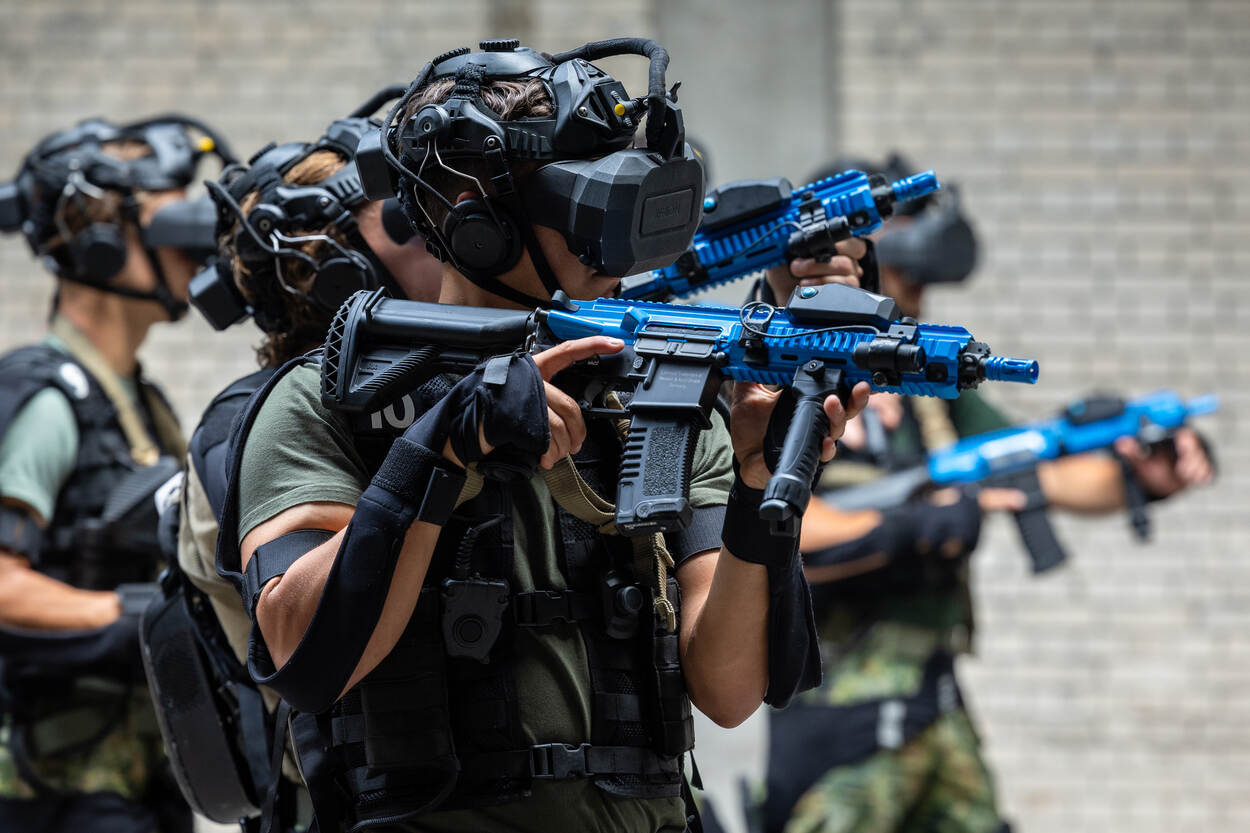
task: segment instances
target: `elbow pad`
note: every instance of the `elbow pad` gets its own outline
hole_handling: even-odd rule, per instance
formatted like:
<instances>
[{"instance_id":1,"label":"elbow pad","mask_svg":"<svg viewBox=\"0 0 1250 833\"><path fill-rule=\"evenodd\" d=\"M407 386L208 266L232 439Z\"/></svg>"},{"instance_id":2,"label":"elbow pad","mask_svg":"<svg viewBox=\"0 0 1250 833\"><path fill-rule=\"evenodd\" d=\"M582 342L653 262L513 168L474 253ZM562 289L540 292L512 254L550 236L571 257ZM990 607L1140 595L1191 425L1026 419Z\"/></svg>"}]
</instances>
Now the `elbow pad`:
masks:
<instances>
[{"instance_id":1,"label":"elbow pad","mask_svg":"<svg viewBox=\"0 0 1250 833\"><path fill-rule=\"evenodd\" d=\"M297 710L316 713L327 710L344 690L378 622L407 531L415 519L440 525L449 517L465 480L464 471L406 437L397 439L370 485L360 497L326 581L317 609L298 647L281 669L276 670L257 626L253 624L249 654L249 670L256 683L272 687Z\"/></svg>"},{"instance_id":2,"label":"elbow pad","mask_svg":"<svg viewBox=\"0 0 1250 833\"><path fill-rule=\"evenodd\" d=\"M0 549L4 549L26 558L31 565L38 565L43 541L43 533L32 514L7 504L0 504Z\"/></svg>"}]
</instances>

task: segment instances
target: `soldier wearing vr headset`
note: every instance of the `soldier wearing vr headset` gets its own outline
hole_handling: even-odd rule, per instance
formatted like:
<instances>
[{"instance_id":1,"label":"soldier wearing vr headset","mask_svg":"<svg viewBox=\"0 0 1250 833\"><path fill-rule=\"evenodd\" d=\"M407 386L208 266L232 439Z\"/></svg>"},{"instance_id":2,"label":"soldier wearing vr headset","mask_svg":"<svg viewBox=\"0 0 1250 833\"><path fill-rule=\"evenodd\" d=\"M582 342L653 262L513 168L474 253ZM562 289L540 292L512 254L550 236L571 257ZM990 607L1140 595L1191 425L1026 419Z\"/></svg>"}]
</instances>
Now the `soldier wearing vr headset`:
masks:
<instances>
[{"instance_id":1,"label":"soldier wearing vr headset","mask_svg":"<svg viewBox=\"0 0 1250 833\"><path fill-rule=\"evenodd\" d=\"M175 418L160 391L140 374L136 354L152 324L179 318L186 310L187 287L196 266L213 249L211 204L185 201L185 191L205 154L233 161L219 136L200 122L175 115L120 126L95 118L45 138L26 158L15 180L0 186L0 228L20 232L57 279L50 334L44 341L0 357L0 695L6 743L0 753L0 828L7 830L189 831L191 815L170 785L144 685L137 640L138 615L153 591L159 556L153 492L169 477L186 448Z\"/></svg>"},{"instance_id":2,"label":"soldier wearing vr headset","mask_svg":"<svg viewBox=\"0 0 1250 833\"><path fill-rule=\"evenodd\" d=\"M353 160L362 134L381 125L367 115L404 92L403 86L385 89L347 118L334 121L318 141L266 145L245 165L230 166L208 190L217 210L218 259L192 281L191 301L219 331L249 316L266 336L257 350L261 369L230 384L214 398L191 438L178 518L176 569L164 578L165 600L148 613L142 640L150 656L148 671L175 771L186 797L197 812L222 823L244 819L244 830L259 830L273 815L277 830L294 829L304 809L298 796L300 776L291 762L282 783L271 767L273 725L285 722L285 710L273 716L277 695L258 691L245 672L249 622L235 589L216 572L217 519L226 489L226 443L230 424L246 402L283 364L321 345L335 311L353 292L386 287L392 295L430 301L437 299L442 273L396 207L369 200L362 191ZM233 712L219 713L221 689L230 690L234 704ZM198 651L205 645L217 655L206 661ZM203 668L203 675L188 673L189 663Z\"/></svg>"},{"instance_id":3,"label":"soldier wearing vr headset","mask_svg":"<svg viewBox=\"0 0 1250 833\"><path fill-rule=\"evenodd\" d=\"M692 746L691 701L723 725L736 725L765 700L779 704L815 681L807 591L798 565L796 540L772 536L756 511L767 476L761 446L774 395L752 385L736 391L733 443L722 421L702 434L692 464L692 524L680 534L629 539L600 530L603 508L586 494L610 494L623 448L613 423L583 420L579 406L550 379L573 362L621 349L619 342L596 337L564 344L541 354L498 357L463 379L438 377L380 412L356 421L322 407L317 366L297 361L271 379L236 424L217 566L234 579L254 622L249 649L251 675L279 692L297 710L290 723L321 830L686 830L682 759ZM668 54L652 41L622 38L549 57L504 40L447 53L429 63L356 156L366 194L396 194L432 252L445 262L442 300L491 306L543 306L612 292L619 276L671 262L686 248L699 221L703 173L684 141L680 110L664 84ZM649 91L637 99L591 61L611 54L640 54L652 60ZM867 397L861 388L845 412L835 397L825 404L833 438ZM645 115L646 148L630 147Z\"/></svg>"},{"instance_id":4,"label":"soldier wearing vr headset","mask_svg":"<svg viewBox=\"0 0 1250 833\"><path fill-rule=\"evenodd\" d=\"M838 510L835 490L923 461L926 452L964 437L1009 426L1011 422L972 390L952 401L885 395L872 397L867 412L846 431L843 453L823 472L824 493L809 505L802 534L805 572L813 587L817 619L826 651L823 684L784 710L771 713L767 793L762 828L771 833L807 831L1002 833L1010 828L999 816L993 784L954 676L954 656L970 649L973 622L967 562L976 545L984 512L1021 510L1039 501L1081 513L1108 513L1125 507L1124 468L1112 458L1091 454L1069 456L1040 466L1031 496L1017 489L982 489L976 498L950 489L887 512ZM961 207L957 187L906 205L875 241L881 292L895 298L904 314L920 319L926 287L965 281L977 263L977 238ZM1130 441L1120 447L1149 498L1158 499L1212 478L1211 464L1193 432L1187 428L1176 436L1177 455L1147 454ZM785 297L796 279L780 267L757 282L753 298ZM848 160L819 176L849 168L901 176L913 168L895 154L883 166Z\"/></svg>"}]
</instances>

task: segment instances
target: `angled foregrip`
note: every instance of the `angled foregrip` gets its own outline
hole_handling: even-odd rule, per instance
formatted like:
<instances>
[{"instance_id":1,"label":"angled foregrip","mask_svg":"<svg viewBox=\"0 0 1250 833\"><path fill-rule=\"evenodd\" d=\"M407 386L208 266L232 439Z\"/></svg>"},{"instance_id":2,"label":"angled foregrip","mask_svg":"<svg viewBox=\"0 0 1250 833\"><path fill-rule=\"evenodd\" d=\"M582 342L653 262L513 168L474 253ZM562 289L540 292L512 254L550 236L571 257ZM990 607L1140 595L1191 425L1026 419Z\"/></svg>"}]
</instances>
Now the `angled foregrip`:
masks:
<instances>
[{"instance_id":1,"label":"angled foregrip","mask_svg":"<svg viewBox=\"0 0 1250 833\"><path fill-rule=\"evenodd\" d=\"M1029 555L1033 573L1038 574L1052 569L1065 561L1067 554L1055 533L1044 506L1035 506L1013 514L1022 541Z\"/></svg>"},{"instance_id":2,"label":"angled foregrip","mask_svg":"<svg viewBox=\"0 0 1250 833\"><path fill-rule=\"evenodd\" d=\"M775 469L766 487L759 512L763 518L772 522L775 534L792 535L796 525L794 519L803 515L811 496L811 488L817 470L822 442L829 430L829 421L823 406L825 394L807 394L798 398Z\"/></svg>"},{"instance_id":3,"label":"angled foregrip","mask_svg":"<svg viewBox=\"0 0 1250 833\"><path fill-rule=\"evenodd\" d=\"M692 462L700 428L688 413L669 416L660 411L649 410L631 417L620 473L617 495L616 524L618 531L629 536L678 531L689 525L692 515L689 493Z\"/></svg>"},{"instance_id":4,"label":"angled foregrip","mask_svg":"<svg viewBox=\"0 0 1250 833\"><path fill-rule=\"evenodd\" d=\"M1149 500L1138 476L1131 462L1123 456L1117 454L1123 477L1125 502L1129 513L1130 524L1136 539L1140 541L1148 541L1151 536L1151 522L1147 507Z\"/></svg>"}]
</instances>

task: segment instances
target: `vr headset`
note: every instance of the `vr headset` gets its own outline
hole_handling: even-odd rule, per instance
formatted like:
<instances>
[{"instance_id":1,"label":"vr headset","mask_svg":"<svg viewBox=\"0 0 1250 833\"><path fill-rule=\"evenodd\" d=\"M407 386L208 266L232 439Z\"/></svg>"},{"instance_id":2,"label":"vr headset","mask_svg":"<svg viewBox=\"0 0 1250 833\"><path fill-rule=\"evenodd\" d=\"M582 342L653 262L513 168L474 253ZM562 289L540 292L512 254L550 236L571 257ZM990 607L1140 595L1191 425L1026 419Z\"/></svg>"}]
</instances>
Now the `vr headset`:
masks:
<instances>
[{"instance_id":1,"label":"vr headset","mask_svg":"<svg viewBox=\"0 0 1250 833\"><path fill-rule=\"evenodd\" d=\"M186 310L170 293L153 250L166 246L182 249L199 263L211 255L214 219L201 201L180 201L169 204L156 213L147 227L141 227L142 240L158 276L158 288L151 293L111 286L109 282L124 267L128 249L122 227L117 221L95 221L73 234L59 220L66 201L78 201L112 192L122 195L122 216L138 227L137 191L155 192L184 188L192 182L201 159L210 153L227 165L234 163L234 156L220 135L200 121L180 115L166 115L118 126L100 119L90 119L45 138L27 156L14 180L0 185L0 231L21 231L35 254L44 258L57 276L125 296L157 300L174 318ZM142 142L152 149L150 154L125 161L105 151L105 144L123 141Z\"/></svg>"},{"instance_id":2,"label":"vr headset","mask_svg":"<svg viewBox=\"0 0 1250 833\"><path fill-rule=\"evenodd\" d=\"M90 119L45 138L28 155L14 180L0 185L0 231L22 231L35 252L43 255L43 243L57 232L48 197L69 192L92 195L99 190L112 190L129 197L136 191L160 191L184 188L192 182L201 159L208 154L218 157L225 166L237 161L222 136L200 121L180 115L167 115L119 126L100 119ZM204 227L208 214L203 203L182 200L158 211L144 236L145 244L183 246L178 243L188 241L186 248L201 248L213 229ZM104 144L128 140L146 143L153 152L137 159L121 160L103 150ZM191 134L192 129L203 135L197 138Z\"/></svg>"},{"instance_id":3,"label":"vr headset","mask_svg":"<svg viewBox=\"0 0 1250 833\"><path fill-rule=\"evenodd\" d=\"M388 87L348 117L334 121L316 143L269 144L252 157L246 167L237 165L227 169L218 182L206 183L214 222L213 247L216 252L216 240L233 229L233 251L253 278L272 280L285 292L305 296L321 309L333 312L354 292L393 283L393 278L362 237L352 211L367 201L354 166L349 163L323 182L307 186L288 185L284 175L314 153L329 149L351 160L364 132L377 129L379 123L366 117L382 102L401 94L403 87ZM235 283L232 260L221 256L194 278L190 288L191 302L216 330L223 330L251 315L262 329L273 330L283 326L281 309L257 308L247 302ZM315 278L307 293L287 284L283 277L282 260L300 260L312 266ZM414 235L406 223L395 223L398 205L383 209L384 228L401 245ZM299 248L299 243L319 241L330 251L318 259ZM307 232L332 226L348 240L346 247L330 235ZM253 190L260 199L245 213L240 205Z\"/></svg>"},{"instance_id":4,"label":"vr headset","mask_svg":"<svg viewBox=\"0 0 1250 833\"><path fill-rule=\"evenodd\" d=\"M581 262L604 276L621 277L671 264L686 248L699 224L704 185L701 163L685 141L683 118L674 93L664 89L668 53L655 41L629 38L594 43L548 58L514 40L484 41L476 54L466 47L442 54L427 65L390 112L382 128L363 137L356 159L365 193L374 199L397 195L409 220L425 237L430 252L488 290L521 304L547 306L551 302L510 288L498 280L527 250L549 294L561 288L534 237L533 223L557 229ZM549 115L503 120L482 100L482 88L497 80L541 83L554 111ZM606 56L638 54L651 60L647 95L631 99L621 83L590 62ZM431 83L452 78L456 84L446 100L425 105L403 119L396 120ZM427 180L435 174L460 179L475 198L454 204ZM630 147L642 117L646 116L646 148ZM517 163L536 168L519 179L513 169ZM446 217L437 222L429 209L438 204Z\"/></svg>"},{"instance_id":5,"label":"vr headset","mask_svg":"<svg viewBox=\"0 0 1250 833\"><path fill-rule=\"evenodd\" d=\"M958 186L948 185L926 210L901 227L886 230L875 246L879 263L899 269L910 284L950 283L963 281L970 275L977 263L978 244L974 230L960 209L960 197Z\"/></svg>"}]
</instances>

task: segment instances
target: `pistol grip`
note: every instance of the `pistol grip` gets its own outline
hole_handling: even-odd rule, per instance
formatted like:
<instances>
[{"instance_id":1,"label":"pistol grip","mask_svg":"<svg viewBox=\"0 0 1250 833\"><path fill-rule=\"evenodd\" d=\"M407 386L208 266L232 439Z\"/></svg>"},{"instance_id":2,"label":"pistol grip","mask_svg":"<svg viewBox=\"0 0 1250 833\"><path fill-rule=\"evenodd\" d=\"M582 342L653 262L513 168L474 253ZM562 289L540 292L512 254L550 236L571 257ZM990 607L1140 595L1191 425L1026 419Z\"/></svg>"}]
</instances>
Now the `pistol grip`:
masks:
<instances>
[{"instance_id":1,"label":"pistol grip","mask_svg":"<svg viewBox=\"0 0 1250 833\"><path fill-rule=\"evenodd\" d=\"M628 536L678 531L689 525L692 515L689 497L691 469L700 427L688 412L671 416L650 411L633 415L628 431L617 493L616 526L621 533Z\"/></svg>"}]
</instances>

